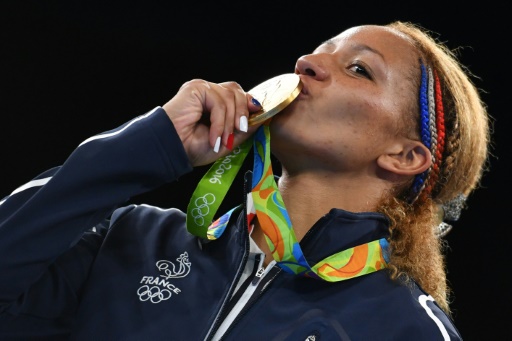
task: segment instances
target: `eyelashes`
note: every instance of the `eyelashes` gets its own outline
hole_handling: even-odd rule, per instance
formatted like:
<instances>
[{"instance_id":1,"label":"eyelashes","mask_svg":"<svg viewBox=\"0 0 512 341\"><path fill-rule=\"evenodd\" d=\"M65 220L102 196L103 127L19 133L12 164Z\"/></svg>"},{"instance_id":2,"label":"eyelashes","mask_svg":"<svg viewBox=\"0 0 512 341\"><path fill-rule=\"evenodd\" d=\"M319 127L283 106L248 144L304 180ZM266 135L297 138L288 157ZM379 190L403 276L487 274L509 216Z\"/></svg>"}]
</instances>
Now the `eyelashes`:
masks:
<instances>
[{"instance_id":1,"label":"eyelashes","mask_svg":"<svg viewBox=\"0 0 512 341\"><path fill-rule=\"evenodd\" d=\"M373 77L367 66L360 62L355 62L348 66L349 70L358 75L366 78L373 81Z\"/></svg>"}]
</instances>

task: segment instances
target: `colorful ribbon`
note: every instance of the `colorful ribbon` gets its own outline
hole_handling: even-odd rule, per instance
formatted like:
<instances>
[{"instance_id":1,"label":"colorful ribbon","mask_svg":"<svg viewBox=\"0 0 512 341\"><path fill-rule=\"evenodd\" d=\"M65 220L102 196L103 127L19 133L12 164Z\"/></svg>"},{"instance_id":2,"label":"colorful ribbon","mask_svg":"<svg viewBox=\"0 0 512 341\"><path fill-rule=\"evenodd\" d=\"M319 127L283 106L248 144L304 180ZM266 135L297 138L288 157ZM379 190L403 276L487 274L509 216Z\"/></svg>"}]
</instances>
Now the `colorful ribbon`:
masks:
<instances>
[{"instance_id":1,"label":"colorful ribbon","mask_svg":"<svg viewBox=\"0 0 512 341\"><path fill-rule=\"evenodd\" d=\"M371 273L387 267L387 255L388 243L385 238L376 240L338 252L322 260L315 265L310 266L303 253L296 236L273 174L270 156L270 134L267 120L256 132L251 141L247 142L231 154L216 161L200 182L193 195L188 208L187 217L187 227L190 232L198 236L212 240L220 237L224 231L231 215L237 206L219 218L207 227L203 224L199 225L197 217L201 216L206 224L208 217L213 217L216 209L222 200L217 196L226 193L243 162L249 150L248 146L252 143L254 153L253 176L251 198L247 201L253 203L254 212L249 208L247 217L249 224L256 215L270 250L279 267L289 273L325 280L331 282L340 281ZM218 183L219 176L215 177L221 164L229 164L233 167L224 167L226 177L219 183L226 188L221 190L209 189ZM224 179L232 179L226 183Z\"/></svg>"}]
</instances>

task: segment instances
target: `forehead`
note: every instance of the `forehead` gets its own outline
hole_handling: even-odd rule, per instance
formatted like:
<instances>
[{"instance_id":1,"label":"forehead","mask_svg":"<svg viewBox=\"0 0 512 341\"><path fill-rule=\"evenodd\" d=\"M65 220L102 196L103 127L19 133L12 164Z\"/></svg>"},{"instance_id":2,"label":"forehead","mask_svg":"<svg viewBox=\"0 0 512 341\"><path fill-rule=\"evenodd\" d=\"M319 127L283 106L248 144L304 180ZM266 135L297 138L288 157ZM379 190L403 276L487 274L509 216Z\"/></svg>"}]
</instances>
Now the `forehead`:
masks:
<instances>
[{"instance_id":1,"label":"forehead","mask_svg":"<svg viewBox=\"0 0 512 341\"><path fill-rule=\"evenodd\" d=\"M326 41L319 46L317 50L327 49L332 50L367 51L376 54L386 61L391 62L395 61L408 62L412 66L418 67L418 52L414 46L411 38L401 32L389 27L373 25L366 25L351 28Z\"/></svg>"}]
</instances>

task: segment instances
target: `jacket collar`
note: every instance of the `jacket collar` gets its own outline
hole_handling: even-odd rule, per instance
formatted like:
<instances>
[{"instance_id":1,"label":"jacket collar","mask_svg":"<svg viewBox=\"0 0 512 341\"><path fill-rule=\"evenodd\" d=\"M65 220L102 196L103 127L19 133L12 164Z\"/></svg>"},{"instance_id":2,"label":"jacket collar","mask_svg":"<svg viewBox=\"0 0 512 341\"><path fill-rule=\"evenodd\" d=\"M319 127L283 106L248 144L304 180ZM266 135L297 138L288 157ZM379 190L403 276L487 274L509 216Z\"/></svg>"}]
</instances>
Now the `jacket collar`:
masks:
<instances>
[{"instance_id":1,"label":"jacket collar","mask_svg":"<svg viewBox=\"0 0 512 341\"><path fill-rule=\"evenodd\" d=\"M334 208L316 222L301 240L300 244L304 254L310 264L314 264L327 257L335 253L363 244L379 239L389 237L389 221L383 214L371 212L355 213L339 209Z\"/></svg>"}]
</instances>

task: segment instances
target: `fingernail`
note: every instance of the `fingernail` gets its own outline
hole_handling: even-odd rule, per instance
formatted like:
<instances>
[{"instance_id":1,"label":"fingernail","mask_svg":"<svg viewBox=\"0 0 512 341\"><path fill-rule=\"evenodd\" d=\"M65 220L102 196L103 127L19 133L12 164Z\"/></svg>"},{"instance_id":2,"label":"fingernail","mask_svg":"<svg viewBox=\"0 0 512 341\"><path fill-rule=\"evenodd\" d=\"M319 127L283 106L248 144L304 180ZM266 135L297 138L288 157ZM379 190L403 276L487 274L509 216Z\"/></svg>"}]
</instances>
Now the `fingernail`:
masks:
<instances>
[{"instance_id":1,"label":"fingernail","mask_svg":"<svg viewBox=\"0 0 512 341\"><path fill-rule=\"evenodd\" d=\"M252 103L257 106L261 107L261 105L259 101L254 98L252 98Z\"/></svg>"},{"instance_id":2,"label":"fingernail","mask_svg":"<svg viewBox=\"0 0 512 341\"><path fill-rule=\"evenodd\" d=\"M247 132L248 130L248 121L246 116L241 116L240 119L240 130L244 132Z\"/></svg>"},{"instance_id":3,"label":"fingernail","mask_svg":"<svg viewBox=\"0 0 512 341\"><path fill-rule=\"evenodd\" d=\"M234 149L233 148L234 138L234 133L230 133L228 137L228 139L226 147L230 150Z\"/></svg>"},{"instance_id":4,"label":"fingernail","mask_svg":"<svg viewBox=\"0 0 512 341\"><path fill-rule=\"evenodd\" d=\"M218 137L216 140L215 145L213 151L216 153L218 153L220 149L221 137Z\"/></svg>"}]
</instances>

